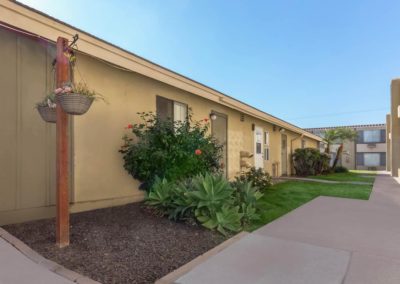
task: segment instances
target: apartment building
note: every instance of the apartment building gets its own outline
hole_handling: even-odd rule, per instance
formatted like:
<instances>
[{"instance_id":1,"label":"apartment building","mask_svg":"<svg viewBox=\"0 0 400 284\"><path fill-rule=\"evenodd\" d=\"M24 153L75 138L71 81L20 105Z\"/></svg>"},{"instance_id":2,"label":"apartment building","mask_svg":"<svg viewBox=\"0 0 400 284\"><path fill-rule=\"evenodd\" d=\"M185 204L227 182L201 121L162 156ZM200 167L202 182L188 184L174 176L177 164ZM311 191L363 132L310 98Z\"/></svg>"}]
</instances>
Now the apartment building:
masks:
<instances>
[{"instance_id":1,"label":"apartment building","mask_svg":"<svg viewBox=\"0 0 400 284\"><path fill-rule=\"evenodd\" d=\"M305 129L305 130L323 138L325 131L329 129L342 128L350 128L355 130L358 134L355 141L346 141L344 144L342 156L338 164L347 167L348 169L367 170L386 170L386 124L370 124L368 125L361 125L339 126L331 127L311 128ZM335 144L331 146L330 153L333 161L335 157L339 144ZM321 151L325 151L325 145L321 142Z\"/></svg>"},{"instance_id":2,"label":"apartment building","mask_svg":"<svg viewBox=\"0 0 400 284\"><path fill-rule=\"evenodd\" d=\"M79 33L78 47L76 51L76 81L84 74L86 83L106 97L109 104L96 103L85 116L69 117L70 128L68 138L71 167L69 180L70 210L76 212L142 201L145 193L139 189L140 181L134 180L123 168L123 159L118 151L122 142L121 137L127 133L125 128L128 123L140 123L137 112L156 112L161 116L181 120L186 119L188 111L192 110L193 119L198 121L210 118L210 133L224 146L221 162L228 178L232 179L242 170L252 166L263 169L274 176L291 175L290 159L292 151L301 147L317 147L322 138L193 80L149 61L40 12L13 1L0 1L0 62L0 96L2 100L0 107L2 138L0 142L0 225L55 216L56 182L56 125L43 122L33 106L54 88L52 63L56 53L55 43L58 37L70 38Z\"/></svg>"}]
</instances>

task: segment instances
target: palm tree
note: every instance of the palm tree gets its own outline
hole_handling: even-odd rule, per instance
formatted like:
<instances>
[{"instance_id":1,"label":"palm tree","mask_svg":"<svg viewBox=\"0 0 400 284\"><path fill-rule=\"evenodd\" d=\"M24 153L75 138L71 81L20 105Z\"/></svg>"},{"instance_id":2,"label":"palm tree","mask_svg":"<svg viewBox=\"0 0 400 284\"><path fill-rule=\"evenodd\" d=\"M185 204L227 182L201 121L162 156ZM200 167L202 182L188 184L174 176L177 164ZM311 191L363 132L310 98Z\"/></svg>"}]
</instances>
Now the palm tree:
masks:
<instances>
[{"instance_id":1,"label":"palm tree","mask_svg":"<svg viewBox=\"0 0 400 284\"><path fill-rule=\"evenodd\" d=\"M357 135L357 131L354 130L349 128L337 128L335 129L329 129L324 131L323 136L324 134L323 139L327 146L325 151L328 155L330 153L330 149L332 144L339 144L339 146L336 153L335 159L332 165L331 169L335 168L341 156L342 155L344 142L349 141L353 141L356 139Z\"/></svg>"}]
</instances>

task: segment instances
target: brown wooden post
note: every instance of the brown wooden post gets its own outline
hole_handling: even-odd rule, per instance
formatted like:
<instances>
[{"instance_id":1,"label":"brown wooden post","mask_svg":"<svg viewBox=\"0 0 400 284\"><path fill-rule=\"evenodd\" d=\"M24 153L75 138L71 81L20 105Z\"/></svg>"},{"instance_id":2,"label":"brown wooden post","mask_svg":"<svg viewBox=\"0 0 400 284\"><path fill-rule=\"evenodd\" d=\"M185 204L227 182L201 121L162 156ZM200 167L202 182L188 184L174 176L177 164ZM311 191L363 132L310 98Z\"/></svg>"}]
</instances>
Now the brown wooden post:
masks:
<instances>
[{"instance_id":1,"label":"brown wooden post","mask_svg":"<svg viewBox=\"0 0 400 284\"><path fill-rule=\"evenodd\" d=\"M56 245L61 248L69 245L69 165L69 152L68 121L68 115L62 110L61 106L57 104L56 111L57 115L56 130L56 147L57 151L56 156L56 178L57 182L56 207ZM62 87L62 84L69 81L69 61L64 53L68 47L68 40L64 38L60 37L57 39L56 62L56 84L57 88Z\"/></svg>"}]
</instances>

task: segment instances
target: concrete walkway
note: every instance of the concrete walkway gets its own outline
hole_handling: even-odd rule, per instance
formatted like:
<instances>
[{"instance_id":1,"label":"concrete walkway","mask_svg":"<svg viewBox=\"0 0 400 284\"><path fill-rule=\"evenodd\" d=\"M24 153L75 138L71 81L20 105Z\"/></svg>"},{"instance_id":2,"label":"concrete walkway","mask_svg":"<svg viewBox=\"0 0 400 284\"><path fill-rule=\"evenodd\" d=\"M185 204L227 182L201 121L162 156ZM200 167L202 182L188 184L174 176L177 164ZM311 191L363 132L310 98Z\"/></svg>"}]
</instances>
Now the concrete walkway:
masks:
<instances>
[{"instance_id":1,"label":"concrete walkway","mask_svg":"<svg viewBox=\"0 0 400 284\"><path fill-rule=\"evenodd\" d=\"M231 283L275 283L289 284L293 283L316 284L332 283L359 284L400 284L400 185L396 180L386 175L379 175L375 181L372 194L369 201L327 197L319 197L271 223L244 237L198 265L188 272L176 278L175 283Z\"/></svg>"},{"instance_id":2,"label":"concrete walkway","mask_svg":"<svg viewBox=\"0 0 400 284\"><path fill-rule=\"evenodd\" d=\"M45 258L33 250L21 241L13 236L0 227L0 284L100 284L100 283L81 275Z\"/></svg>"},{"instance_id":3,"label":"concrete walkway","mask_svg":"<svg viewBox=\"0 0 400 284\"><path fill-rule=\"evenodd\" d=\"M9 284L29 284L34 283L53 284L69 284L74 283L50 271L26 257L14 247L0 237L0 283Z\"/></svg>"},{"instance_id":4,"label":"concrete walkway","mask_svg":"<svg viewBox=\"0 0 400 284\"><path fill-rule=\"evenodd\" d=\"M335 181L320 179L309 178L301 177L280 177L277 179L284 180L291 180L300 181L315 182L319 183L336 184L347 184L366 185L372 185L372 182L368 182L352 181Z\"/></svg>"}]
</instances>

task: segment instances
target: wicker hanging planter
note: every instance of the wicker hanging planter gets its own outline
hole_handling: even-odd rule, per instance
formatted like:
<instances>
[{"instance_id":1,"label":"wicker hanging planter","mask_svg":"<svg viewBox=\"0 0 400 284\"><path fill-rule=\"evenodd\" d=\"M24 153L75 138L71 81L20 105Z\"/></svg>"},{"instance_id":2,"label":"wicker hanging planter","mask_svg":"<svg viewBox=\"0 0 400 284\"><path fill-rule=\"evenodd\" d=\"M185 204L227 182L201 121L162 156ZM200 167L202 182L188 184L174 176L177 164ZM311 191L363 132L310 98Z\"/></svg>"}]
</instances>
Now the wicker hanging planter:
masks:
<instances>
[{"instance_id":1,"label":"wicker hanging planter","mask_svg":"<svg viewBox=\"0 0 400 284\"><path fill-rule=\"evenodd\" d=\"M45 122L52 123L56 123L56 108L47 106L37 106L37 109L40 115Z\"/></svg>"},{"instance_id":2,"label":"wicker hanging planter","mask_svg":"<svg viewBox=\"0 0 400 284\"><path fill-rule=\"evenodd\" d=\"M93 102L94 98L80 94L76 93L60 93L55 96L57 104L59 104L66 113L73 115L80 115L84 114L88 111L90 107Z\"/></svg>"},{"instance_id":3,"label":"wicker hanging planter","mask_svg":"<svg viewBox=\"0 0 400 284\"><path fill-rule=\"evenodd\" d=\"M40 115L45 122L54 123L56 123L56 107L54 93L47 94L40 102L36 103L36 108L38 111Z\"/></svg>"}]
</instances>

